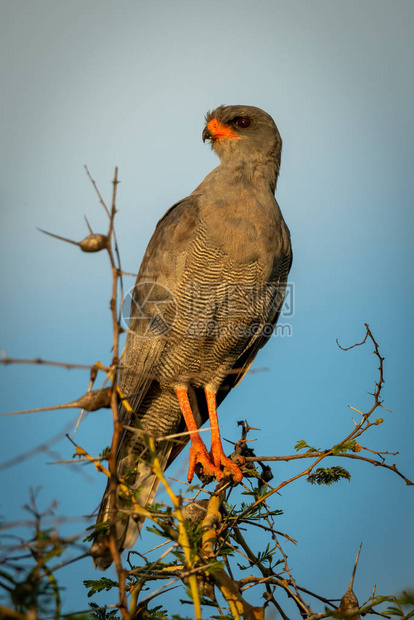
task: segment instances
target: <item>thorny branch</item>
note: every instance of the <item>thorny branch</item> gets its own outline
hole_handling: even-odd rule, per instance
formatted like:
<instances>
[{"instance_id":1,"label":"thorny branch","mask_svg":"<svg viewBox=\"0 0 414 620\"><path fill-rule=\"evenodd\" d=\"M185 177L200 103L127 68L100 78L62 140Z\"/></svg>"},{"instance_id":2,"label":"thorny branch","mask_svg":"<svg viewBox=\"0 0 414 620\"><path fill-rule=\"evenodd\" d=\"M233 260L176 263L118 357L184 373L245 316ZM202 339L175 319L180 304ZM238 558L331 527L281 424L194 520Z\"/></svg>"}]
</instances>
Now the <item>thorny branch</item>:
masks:
<instances>
[{"instance_id":1,"label":"thorny branch","mask_svg":"<svg viewBox=\"0 0 414 620\"><path fill-rule=\"evenodd\" d=\"M373 426L377 426L383 422L383 418L377 418L371 422L371 417L378 408L386 409L383 405L383 401L381 397L381 393L384 383L384 370L383 365L385 358L381 356L379 346L370 330L369 325L365 323L366 333L364 339L360 342L345 348L337 343L342 350L346 351L365 344L369 338L372 342L374 346L373 354L378 358L379 362L378 370L380 375L375 383L375 390L373 394L374 401L370 409L364 413L350 406L351 409L357 412L361 415L361 420L349 434L344 439L331 449L321 450L308 449L306 453L281 456L245 456L245 462L254 462L289 461L301 459L317 458L319 463L320 457L335 457L352 459L366 462L378 467L382 467L391 470L404 480L406 484L410 486L414 484L413 482L400 472L395 464L391 465L385 462L385 455L396 455L397 453L375 451L360 445L355 440ZM368 451L377 455L380 460L373 459L359 454L362 450ZM350 454L345 447L344 451L340 450L351 442L354 442L352 449L354 453Z\"/></svg>"},{"instance_id":2,"label":"thorny branch","mask_svg":"<svg viewBox=\"0 0 414 620\"><path fill-rule=\"evenodd\" d=\"M286 486L306 476L312 476L318 465L327 457L351 458L392 470L409 485L414 484L393 465L386 462L386 457L397 453L381 452L360 445L357 441L369 428L384 422L380 417L373 421L373 413L380 407L384 409L381 393L384 382L383 358L369 326L365 324L366 332L363 340L349 347L338 346L345 351L372 341L379 365L372 406L365 414L351 406L362 417L348 435L331 449L319 450L306 445L306 452L284 456L256 456L248 444L247 433L253 429L246 423L242 425L242 437L236 444L231 458L242 467L247 484L243 484L244 493L252 497L252 501L237 508L228 504L235 490L226 479L212 492L182 483L189 493L196 490L194 498L186 499L174 493L161 468L157 455L157 442L144 433L150 465L166 491L171 505L143 508L132 499L132 510L146 518L166 541L149 552L168 545L155 560L131 551L124 566L115 542L116 511L111 512L109 544L119 582L96 580L86 582L92 590L117 588L119 600L116 605L94 607L93 618L109 618L117 609L125 620L149 620L161 618L147 606L161 594L167 592L180 581L188 587L196 620L201 620L202 609L207 605L215 607L221 618L264 620L265 609L272 604L284 620L290 619L280 596L281 591L293 602L300 617L307 620L317 620L334 615L357 617L360 609L352 591L356 562L349 587L338 608L338 600L329 599L298 584L288 563L288 555L280 542L280 536L288 543L297 544L292 538L276 529L278 511L273 510L268 501ZM77 450L75 454L109 477L113 506L120 488L126 498L130 491L125 480L117 476L116 456L121 435L126 429L132 432L143 432L121 423L118 417L118 404L121 399L128 411L129 404L120 391L118 384L120 364L119 342L121 333L122 276L131 274L122 270L114 224L118 181L118 168L114 174L111 208L107 206L89 170L84 167L109 221L107 233L103 235L94 233L87 219L89 235L79 242L44 231L51 236L79 247L84 252L106 251L109 257L112 279L110 306L113 337L112 363L107 367L101 364L83 365L37 359L14 359L3 354L0 364L33 364L86 369L91 373L88 391L75 401L37 411L75 407L91 411L103 408L112 409L113 431L110 449L104 456L94 457L68 437ZM49 563L68 547L79 545L76 538L70 541L62 539L40 526L46 514L40 514L33 495L28 508L34 516L35 536L31 544L21 539L13 547L27 556L9 556L8 565L22 573L18 562L27 557L35 558L35 566L27 576L38 586L44 578L48 583L56 620L60 617L61 602L54 572L86 555L61 561L50 568ZM299 473L271 487L272 472L266 461L294 461L299 459L312 459L311 464ZM35 602L14 608L0 606L0 616L26 620L37 620L39 610ZM245 528L258 528L272 540L263 552L251 549ZM0 588L15 598L21 584L10 576L0 574ZM375 591L363 608L364 613L373 613L375 606L387 600L400 604L394 597L374 597ZM241 569L257 573L235 579L236 567L232 559L234 554L249 565ZM265 603L255 606L245 600L246 593L256 592L257 587L262 589ZM91 390L99 370L104 371L109 387ZM325 604L325 613L315 613L304 594ZM26 458L50 448L50 442L47 447L43 444L21 457ZM166 582L147 595L146 589L151 581ZM143 562L142 567L131 560L138 556ZM365 450L378 458L370 458L360 453ZM209 499L196 499L203 490ZM2 466L9 467L16 463L14 458ZM215 597L219 592L224 604ZM108 468L102 463L107 458ZM254 466L260 464L260 473ZM36 596L41 597L39 587Z\"/></svg>"},{"instance_id":3,"label":"thorny branch","mask_svg":"<svg viewBox=\"0 0 414 620\"><path fill-rule=\"evenodd\" d=\"M33 359L11 358L6 355L4 351L2 351L2 356L0 359L0 365L14 365L18 364L31 365L43 365L59 367L67 369L85 369L89 370L93 368L93 365L78 364L63 362L44 360L40 358Z\"/></svg>"}]
</instances>

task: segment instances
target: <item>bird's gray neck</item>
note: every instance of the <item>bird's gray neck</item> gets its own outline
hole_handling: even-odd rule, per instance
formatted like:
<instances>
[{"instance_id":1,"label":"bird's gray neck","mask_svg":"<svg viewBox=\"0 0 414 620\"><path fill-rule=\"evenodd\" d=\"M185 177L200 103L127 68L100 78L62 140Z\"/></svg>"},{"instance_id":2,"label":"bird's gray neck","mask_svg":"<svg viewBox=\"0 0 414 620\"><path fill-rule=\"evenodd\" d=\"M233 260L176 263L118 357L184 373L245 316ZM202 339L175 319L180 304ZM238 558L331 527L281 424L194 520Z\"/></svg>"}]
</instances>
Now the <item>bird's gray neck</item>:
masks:
<instances>
[{"instance_id":1,"label":"bird's gray neck","mask_svg":"<svg viewBox=\"0 0 414 620\"><path fill-rule=\"evenodd\" d=\"M220 165L216 170L218 174L223 173L232 179L234 183L248 183L260 189L270 188L273 193L275 192L280 165L280 157L273 154L263 158L263 154L256 158L252 157L251 151L248 158L244 158L241 156L237 158L233 156L228 158L223 157Z\"/></svg>"}]
</instances>

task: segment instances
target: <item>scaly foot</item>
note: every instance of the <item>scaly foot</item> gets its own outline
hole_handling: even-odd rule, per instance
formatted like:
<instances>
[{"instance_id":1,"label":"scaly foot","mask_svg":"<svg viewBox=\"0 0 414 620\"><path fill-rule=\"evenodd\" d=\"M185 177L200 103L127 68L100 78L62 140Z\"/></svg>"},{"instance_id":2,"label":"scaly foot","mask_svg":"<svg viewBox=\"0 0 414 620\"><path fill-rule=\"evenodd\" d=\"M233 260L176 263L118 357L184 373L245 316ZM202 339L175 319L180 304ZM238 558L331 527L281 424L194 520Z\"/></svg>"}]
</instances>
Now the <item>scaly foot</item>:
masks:
<instances>
[{"instance_id":1,"label":"scaly foot","mask_svg":"<svg viewBox=\"0 0 414 620\"><path fill-rule=\"evenodd\" d=\"M226 469L233 478L235 482L241 482L243 475L239 467L225 455L223 450L222 445L220 440L216 441L212 440L211 450L210 454L216 468L222 467Z\"/></svg>"},{"instance_id":2,"label":"scaly foot","mask_svg":"<svg viewBox=\"0 0 414 620\"><path fill-rule=\"evenodd\" d=\"M204 475L213 477L220 481L224 475L220 468L215 466L211 459L203 442L200 437L196 436L192 438L190 450L189 463L189 468L187 478L190 483L193 479L195 468L198 463L202 465Z\"/></svg>"},{"instance_id":3,"label":"scaly foot","mask_svg":"<svg viewBox=\"0 0 414 620\"><path fill-rule=\"evenodd\" d=\"M217 468L224 467L237 483L241 482L243 475L239 467L228 458L224 453L222 445L218 423L216 404L216 394L208 389L206 387L205 393L208 411L211 427L211 449L210 453L214 464Z\"/></svg>"}]
</instances>

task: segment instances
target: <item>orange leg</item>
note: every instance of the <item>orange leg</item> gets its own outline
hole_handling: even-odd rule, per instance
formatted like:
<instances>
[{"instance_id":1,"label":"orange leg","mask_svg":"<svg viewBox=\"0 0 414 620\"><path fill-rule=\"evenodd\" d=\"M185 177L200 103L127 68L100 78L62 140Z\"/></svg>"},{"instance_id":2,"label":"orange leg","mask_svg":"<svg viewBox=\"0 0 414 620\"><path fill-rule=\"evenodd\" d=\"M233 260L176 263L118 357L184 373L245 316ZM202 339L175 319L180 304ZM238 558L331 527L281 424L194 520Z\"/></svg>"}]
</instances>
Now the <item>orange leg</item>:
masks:
<instances>
[{"instance_id":1,"label":"orange leg","mask_svg":"<svg viewBox=\"0 0 414 620\"><path fill-rule=\"evenodd\" d=\"M189 468L187 478L189 482L193 479L196 464L199 463L203 466L205 474L213 476L218 480L223 479L223 472L216 466L212 462L198 431L198 428L193 415L188 397L187 389L182 388L175 391L179 402L180 408L188 429L191 433L190 437L191 441L189 463Z\"/></svg>"},{"instance_id":2,"label":"orange leg","mask_svg":"<svg viewBox=\"0 0 414 620\"><path fill-rule=\"evenodd\" d=\"M243 479L243 475L239 467L228 458L224 453L222 445L218 423L216 404L216 394L205 389L205 393L211 429L211 455L215 466L218 468L222 466L227 469L234 479L234 481L239 482Z\"/></svg>"}]
</instances>

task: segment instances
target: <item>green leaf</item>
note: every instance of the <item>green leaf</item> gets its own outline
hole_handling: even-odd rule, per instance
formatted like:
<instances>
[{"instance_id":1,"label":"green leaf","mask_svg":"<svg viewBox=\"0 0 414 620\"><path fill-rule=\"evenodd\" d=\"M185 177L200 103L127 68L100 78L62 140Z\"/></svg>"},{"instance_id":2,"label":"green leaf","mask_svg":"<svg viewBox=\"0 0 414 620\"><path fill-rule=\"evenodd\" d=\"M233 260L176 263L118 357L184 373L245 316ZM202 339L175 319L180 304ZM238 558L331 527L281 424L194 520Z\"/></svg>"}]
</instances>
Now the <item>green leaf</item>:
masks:
<instances>
[{"instance_id":1,"label":"green leaf","mask_svg":"<svg viewBox=\"0 0 414 620\"><path fill-rule=\"evenodd\" d=\"M338 455L342 453L345 453L349 451L353 451L356 444L356 440L351 440L346 442L345 442L335 445L332 449L332 451L334 455Z\"/></svg>"},{"instance_id":2,"label":"green leaf","mask_svg":"<svg viewBox=\"0 0 414 620\"><path fill-rule=\"evenodd\" d=\"M350 480L351 476L349 472L345 469L339 466L335 466L328 468L319 468L313 473L308 476L307 481L312 484L325 485L330 485L338 481L343 478L349 480Z\"/></svg>"},{"instance_id":3,"label":"green leaf","mask_svg":"<svg viewBox=\"0 0 414 620\"><path fill-rule=\"evenodd\" d=\"M296 444L295 445L294 449L297 451L301 450L308 447L308 445L306 441L304 440L298 440Z\"/></svg>"},{"instance_id":4,"label":"green leaf","mask_svg":"<svg viewBox=\"0 0 414 620\"><path fill-rule=\"evenodd\" d=\"M104 535L109 534L110 526L110 520L97 523L87 528L87 531L91 531L91 533L83 539L83 542L93 542L96 538L100 534Z\"/></svg>"},{"instance_id":5,"label":"green leaf","mask_svg":"<svg viewBox=\"0 0 414 620\"><path fill-rule=\"evenodd\" d=\"M111 450L110 446L106 446L102 451L99 456L105 459L107 459Z\"/></svg>"},{"instance_id":6,"label":"green leaf","mask_svg":"<svg viewBox=\"0 0 414 620\"><path fill-rule=\"evenodd\" d=\"M389 615L397 616L402 617L403 615L403 613L401 609L397 607L393 606L389 606L391 607L388 607L385 613Z\"/></svg>"},{"instance_id":7,"label":"green leaf","mask_svg":"<svg viewBox=\"0 0 414 620\"><path fill-rule=\"evenodd\" d=\"M155 607L147 610L145 610L145 615L146 619L147 617L151 619L152 620L169 620L167 614L167 612L163 609L162 605L159 605Z\"/></svg>"},{"instance_id":8,"label":"green leaf","mask_svg":"<svg viewBox=\"0 0 414 620\"><path fill-rule=\"evenodd\" d=\"M92 597L95 593L103 591L110 591L114 587L118 587L118 582L114 581L111 579L104 577L100 578L102 579L96 580L84 580L83 583L86 588L89 588L88 597Z\"/></svg>"},{"instance_id":9,"label":"green leaf","mask_svg":"<svg viewBox=\"0 0 414 620\"><path fill-rule=\"evenodd\" d=\"M235 551L236 550L232 547L225 545L224 546L220 548L219 555L221 556L225 556L230 557L234 555Z\"/></svg>"},{"instance_id":10,"label":"green leaf","mask_svg":"<svg viewBox=\"0 0 414 620\"><path fill-rule=\"evenodd\" d=\"M295 450L298 451L305 449L306 449L307 453L315 452L319 451L314 447L313 446L309 446L305 440L299 440L295 445Z\"/></svg>"}]
</instances>

